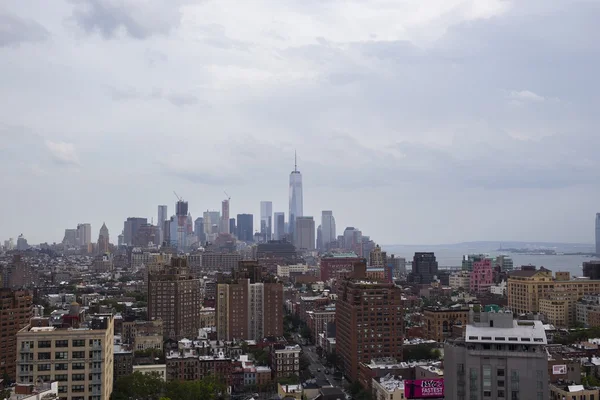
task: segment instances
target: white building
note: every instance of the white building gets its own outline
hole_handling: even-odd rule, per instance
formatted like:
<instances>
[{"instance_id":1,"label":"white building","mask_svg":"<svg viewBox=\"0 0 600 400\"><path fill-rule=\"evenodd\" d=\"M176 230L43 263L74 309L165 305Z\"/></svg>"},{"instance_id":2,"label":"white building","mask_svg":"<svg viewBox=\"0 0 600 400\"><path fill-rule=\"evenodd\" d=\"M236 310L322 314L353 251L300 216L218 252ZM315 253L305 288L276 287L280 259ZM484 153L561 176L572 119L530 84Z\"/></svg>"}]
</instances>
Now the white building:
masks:
<instances>
[{"instance_id":1,"label":"white building","mask_svg":"<svg viewBox=\"0 0 600 400\"><path fill-rule=\"evenodd\" d=\"M292 273L299 273L304 274L308 272L308 265L304 264L294 264L292 265L277 265L277 276L282 277L289 277L291 272Z\"/></svg>"},{"instance_id":2,"label":"white building","mask_svg":"<svg viewBox=\"0 0 600 400\"><path fill-rule=\"evenodd\" d=\"M457 291L460 287L465 290L468 290L470 286L470 271L460 271L450 275L449 280L449 286Z\"/></svg>"},{"instance_id":3,"label":"white building","mask_svg":"<svg viewBox=\"0 0 600 400\"><path fill-rule=\"evenodd\" d=\"M321 219L322 235L322 239L323 247L326 248L328 244L336 240L337 238L335 219L331 211L327 210L323 210Z\"/></svg>"},{"instance_id":4,"label":"white building","mask_svg":"<svg viewBox=\"0 0 600 400\"><path fill-rule=\"evenodd\" d=\"M374 400L405 400L404 391L404 381L401 379L388 374L388 375L378 378L374 378L372 381L372 392Z\"/></svg>"},{"instance_id":5,"label":"white building","mask_svg":"<svg viewBox=\"0 0 600 400\"><path fill-rule=\"evenodd\" d=\"M166 381L166 364L156 364L152 365L133 365L133 372L139 372L143 374L155 374L159 376L163 381Z\"/></svg>"},{"instance_id":6,"label":"white building","mask_svg":"<svg viewBox=\"0 0 600 400\"><path fill-rule=\"evenodd\" d=\"M490 288L490 293L498 295L506 296L507 294L507 282L503 280L500 284L496 285L492 285Z\"/></svg>"}]
</instances>

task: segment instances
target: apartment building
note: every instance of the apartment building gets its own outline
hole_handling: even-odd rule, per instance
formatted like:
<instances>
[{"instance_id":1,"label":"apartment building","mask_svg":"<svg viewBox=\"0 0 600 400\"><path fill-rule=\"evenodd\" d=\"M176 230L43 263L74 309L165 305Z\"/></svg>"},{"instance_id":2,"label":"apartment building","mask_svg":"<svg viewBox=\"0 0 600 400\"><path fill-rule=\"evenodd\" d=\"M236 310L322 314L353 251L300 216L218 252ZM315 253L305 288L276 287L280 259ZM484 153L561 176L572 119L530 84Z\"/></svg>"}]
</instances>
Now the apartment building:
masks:
<instances>
[{"instance_id":1,"label":"apartment building","mask_svg":"<svg viewBox=\"0 0 600 400\"><path fill-rule=\"evenodd\" d=\"M300 367L299 362L301 349L299 345L295 345L291 346L285 346L280 348L276 348L271 351L271 362L274 379L295 375L299 376L300 372Z\"/></svg>"},{"instance_id":2,"label":"apartment building","mask_svg":"<svg viewBox=\"0 0 600 400\"><path fill-rule=\"evenodd\" d=\"M16 334L24 327L28 324L33 312L33 293L28 290L20 290L0 289L0 374L5 374L12 380L16 380L16 372L17 345Z\"/></svg>"},{"instance_id":3,"label":"apartment building","mask_svg":"<svg viewBox=\"0 0 600 400\"><path fill-rule=\"evenodd\" d=\"M466 271L461 271L451 274L449 278L449 286L455 290L462 289L466 291L470 288L470 272L465 270Z\"/></svg>"},{"instance_id":4,"label":"apartment building","mask_svg":"<svg viewBox=\"0 0 600 400\"><path fill-rule=\"evenodd\" d=\"M553 272L542 267L538 270L530 269L511 272L507 281L508 302L509 308L516 313L536 313L541 312L540 305L543 304L546 311L553 305L547 302L539 302L543 299L552 299L553 294L560 293L568 309L567 313L570 325L575 322L576 312L576 304L577 300L588 294L600 293L600 280L580 279L582 278L571 279L569 272L557 272L555 277L551 276Z\"/></svg>"},{"instance_id":5,"label":"apartment building","mask_svg":"<svg viewBox=\"0 0 600 400\"><path fill-rule=\"evenodd\" d=\"M69 328L58 328L51 326L48 319L39 319L35 327L28 325L17 333L17 383L28 384L43 382L59 381L58 391L60 399L79 400L109 400L113 386L113 354L114 322L112 314L95 315L87 321L77 321L78 309L70 313L69 321L73 326Z\"/></svg>"}]
</instances>

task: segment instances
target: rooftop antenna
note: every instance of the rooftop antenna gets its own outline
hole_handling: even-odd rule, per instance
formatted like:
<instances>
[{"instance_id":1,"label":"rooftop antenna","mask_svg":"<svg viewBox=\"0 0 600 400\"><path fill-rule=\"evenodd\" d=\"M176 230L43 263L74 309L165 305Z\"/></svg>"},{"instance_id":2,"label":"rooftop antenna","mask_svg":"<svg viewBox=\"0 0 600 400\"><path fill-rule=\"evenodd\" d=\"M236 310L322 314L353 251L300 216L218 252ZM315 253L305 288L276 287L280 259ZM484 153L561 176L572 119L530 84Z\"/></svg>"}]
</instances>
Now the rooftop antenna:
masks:
<instances>
[{"instance_id":1,"label":"rooftop antenna","mask_svg":"<svg viewBox=\"0 0 600 400\"><path fill-rule=\"evenodd\" d=\"M297 158L296 149L294 155L295 156L294 171L295 172L297 172Z\"/></svg>"}]
</instances>

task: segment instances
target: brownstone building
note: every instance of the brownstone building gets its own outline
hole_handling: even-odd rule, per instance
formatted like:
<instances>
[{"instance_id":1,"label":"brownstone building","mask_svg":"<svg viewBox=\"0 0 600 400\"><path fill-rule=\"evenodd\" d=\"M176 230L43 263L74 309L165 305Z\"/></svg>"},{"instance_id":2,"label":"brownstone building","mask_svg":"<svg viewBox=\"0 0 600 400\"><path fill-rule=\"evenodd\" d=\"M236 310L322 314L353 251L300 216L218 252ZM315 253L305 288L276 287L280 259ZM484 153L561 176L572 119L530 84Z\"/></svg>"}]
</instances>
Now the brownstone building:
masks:
<instances>
[{"instance_id":1,"label":"brownstone building","mask_svg":"<svg viewBox=\"0 0 600 400\"><path fill-rule=\"evenodd\" d=\"M425 332L425 336L427 339L434 340L438 342L442 342L447 338L451 336L453 331L453 327L458 325L462 326L466 326L468 321L469 308L458 307L454 308L429 307L424 310Z\"/></svg>"},{"instance_id":2,"label":"brownstone building","mask_svg":"<svg viewBox=\"0 0 600 400\"><path fill-rule=\"evenodd\" d=\"M16 351L17 335L18 331L27 326L32 315L33 308L33 296L31 291L25 290L16 291L8 289L0 289L0 374L7 374L13 382L16 378L16 362L17 355Z\"/></svg>"},{"instance_id":3,"label":"brownstone building","mask_svg":"<svg viewBox=\"0 0 600 400\"><path fill-rule=\"evenodd\" d=\"M164 337L176 340L184 338L196 338L199 330L201 304L199 279L189 272L186 259L173 257L171 261L171 265L149 274L148 289L148 319L153 320L161 319L163 324L163 333Z\"/></svg>"},{"instance_id":4,"label":"brownstone building","mask_svg":"<svg viewBox=\"0 0 600 400\"><path fill-rule=\"evenodd\" d=\"M261 266L256 261L242 261L234 272L232 280L218 283L215 308L215 318L218 340L261 340L265 337L273 336L278 337L283 336L283 285L271 277L263 275Z\"/></svg>"},{"instance_id":5,"label":"brownstone building","mask_svg":"<svg viewBox=\"0 0 600 400\"><path fill-rule=\"evenodd\" d=\"M366 279L366 261L356 265L352 276L341 283L336 309L335 319L337 332L336 337L336 351L341 360L345 374L353 381L357 381L360 362L368 363L372 360L387 357L402 360L402 348L404 332L403 310L401 296L401 289L390 283L370 281Z\"/></svg>"}]
</instances>

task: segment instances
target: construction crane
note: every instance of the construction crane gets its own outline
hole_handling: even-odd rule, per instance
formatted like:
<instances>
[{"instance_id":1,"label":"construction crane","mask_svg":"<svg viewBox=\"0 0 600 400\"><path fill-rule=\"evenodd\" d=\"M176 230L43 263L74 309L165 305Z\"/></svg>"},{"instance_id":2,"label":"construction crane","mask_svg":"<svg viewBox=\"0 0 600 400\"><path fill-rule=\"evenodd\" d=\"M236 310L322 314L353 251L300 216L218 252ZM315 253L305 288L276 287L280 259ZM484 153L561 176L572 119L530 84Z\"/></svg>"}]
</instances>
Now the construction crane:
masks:
<instances>
[{"instance_id":1,"label":"construction crane","mask_svg":"<svg viewBox=\"0 0 600 400\"><path fill-rule=\"evenodd\" d=\"M224 193L227 197L227 199L229 202L231 198L225 190L224 189Z\"/></svg>"},{"instance_id":2,"label":"construction crane","mask_svg":"<svg viewBox=\"0 0 600 400\"><path fill-rule=\"evenodd\" d=\"M182 199L174 190L173 192L179 201L182 201Z\"/></svg>"}]
</instances>

